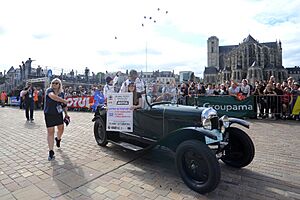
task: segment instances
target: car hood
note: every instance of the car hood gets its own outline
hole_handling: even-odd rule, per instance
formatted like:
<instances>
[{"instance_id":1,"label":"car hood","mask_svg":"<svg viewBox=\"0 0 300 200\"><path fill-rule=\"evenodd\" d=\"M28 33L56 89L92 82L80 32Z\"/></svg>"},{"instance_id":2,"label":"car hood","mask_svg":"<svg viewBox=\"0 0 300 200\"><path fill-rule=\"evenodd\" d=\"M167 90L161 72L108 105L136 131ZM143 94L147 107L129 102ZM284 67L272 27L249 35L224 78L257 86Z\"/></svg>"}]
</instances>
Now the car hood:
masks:
<instances>
[{"instance_id":1,"label":"car hood","mask_svg":"<svg viewBox=\"0 0 300 200\"><path fill-rule=\"evenodd\" d=\"M173 104L175 105L169 104L164 104L160 105L156 105L151 108L154 109L159 109L163 110L164 116L166 118L171 118L180 120L189 121L193 123L198 122L200 121L201 115L201 114L205 108L204 107L188 106Z\"/></svg>"},{"instance_id":2,"label":"car hood","mask_svg":"<svg viewBox=\"0 0 300 200\"><path fill-rule=\"evenodd\" d=\"M161 109L170 112L179 112L184 114L187 113L193 113L198 115L198 114L202 115L201 114L205 108L206 107L189 106L181 105L173 104L175 105L169 104L163 104L161 105L155 105L151 108L156 109Z\"/></svg>"}]
</instances>

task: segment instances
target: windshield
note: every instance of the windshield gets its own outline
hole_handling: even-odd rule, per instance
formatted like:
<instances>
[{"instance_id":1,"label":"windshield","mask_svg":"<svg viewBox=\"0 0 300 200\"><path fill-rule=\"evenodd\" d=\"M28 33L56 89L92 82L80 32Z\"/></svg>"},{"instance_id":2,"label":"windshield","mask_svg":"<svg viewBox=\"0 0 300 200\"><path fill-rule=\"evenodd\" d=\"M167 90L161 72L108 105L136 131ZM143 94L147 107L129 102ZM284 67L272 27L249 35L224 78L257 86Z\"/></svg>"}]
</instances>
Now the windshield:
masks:
<instances>
[{"instance_id":1,"label":"windshield","mask_svg":"<svg viewBox=\"0 0 300 200\"><path fill-rule=\"evenodd\" d=\"M178 89L176 85L168 82L166 84L162 83L158 83L154 82L155 83L150 83L146 85L146 90L149 102L149 103L160 102L166 102L177 103L178 91Z\"/></svg>"}]
</instances>

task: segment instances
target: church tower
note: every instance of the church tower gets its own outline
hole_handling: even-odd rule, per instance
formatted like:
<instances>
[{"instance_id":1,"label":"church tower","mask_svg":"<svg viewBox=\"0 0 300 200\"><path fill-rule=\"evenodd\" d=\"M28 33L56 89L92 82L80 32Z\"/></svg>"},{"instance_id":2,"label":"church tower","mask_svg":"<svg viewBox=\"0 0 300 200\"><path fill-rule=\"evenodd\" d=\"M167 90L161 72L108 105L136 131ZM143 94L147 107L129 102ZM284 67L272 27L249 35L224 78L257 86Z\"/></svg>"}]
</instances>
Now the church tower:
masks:
<instances>
[{"instance_id":1,"label":"church tower","mask_svg":"<svg viewBox=\"0 0 300 200\"><path fill-rule=\"evenodd\" d=\"M207 54L208 62L208 67L216 67L219 71L219 39L215 36L211 36L207 41L207 50L208 56Z\"/></svg>"}]
</instances>

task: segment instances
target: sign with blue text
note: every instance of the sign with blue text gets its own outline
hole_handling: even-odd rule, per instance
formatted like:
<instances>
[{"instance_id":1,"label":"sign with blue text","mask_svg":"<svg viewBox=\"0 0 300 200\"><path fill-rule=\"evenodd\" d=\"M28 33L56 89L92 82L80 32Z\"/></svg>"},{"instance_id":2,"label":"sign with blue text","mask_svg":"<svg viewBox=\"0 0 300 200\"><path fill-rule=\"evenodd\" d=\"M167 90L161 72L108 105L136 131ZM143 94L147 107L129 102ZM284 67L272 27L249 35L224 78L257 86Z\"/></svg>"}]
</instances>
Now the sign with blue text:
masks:
<instances>
[{"instance_id":1,"label":"sign with blue text","mask_svg":"<svg viewBox=\"0 0 300 200\"><path fill-rule=\"evenodd\" d=\"M133 111L131 108L133 104L133 97L132 93L112 93L107 95L107 117L106 130L109 131L116 131L133 132Z\"/></svg>"}]
</instances>

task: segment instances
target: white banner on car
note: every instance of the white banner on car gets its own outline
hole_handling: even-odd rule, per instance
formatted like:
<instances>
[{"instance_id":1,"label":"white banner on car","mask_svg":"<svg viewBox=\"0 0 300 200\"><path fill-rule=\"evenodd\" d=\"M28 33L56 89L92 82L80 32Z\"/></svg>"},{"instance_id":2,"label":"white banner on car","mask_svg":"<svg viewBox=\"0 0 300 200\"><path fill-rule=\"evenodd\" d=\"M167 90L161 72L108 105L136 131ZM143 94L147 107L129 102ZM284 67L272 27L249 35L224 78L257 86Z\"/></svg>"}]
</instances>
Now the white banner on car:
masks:
<instances>
[{"instance_id":1,"label":"white banner on car","mask_svg":"<svg viewBox=\"0 0 300 200\"><path fill-rule=\"evenodd\" d=\"M109 131L116 131L133 132L133 110L129 109L132 107L133 103L133 98L132 93L110 93L112 94L108 94L107 99L107 119L106 130Z\"/></svg>"}]
</instances>

